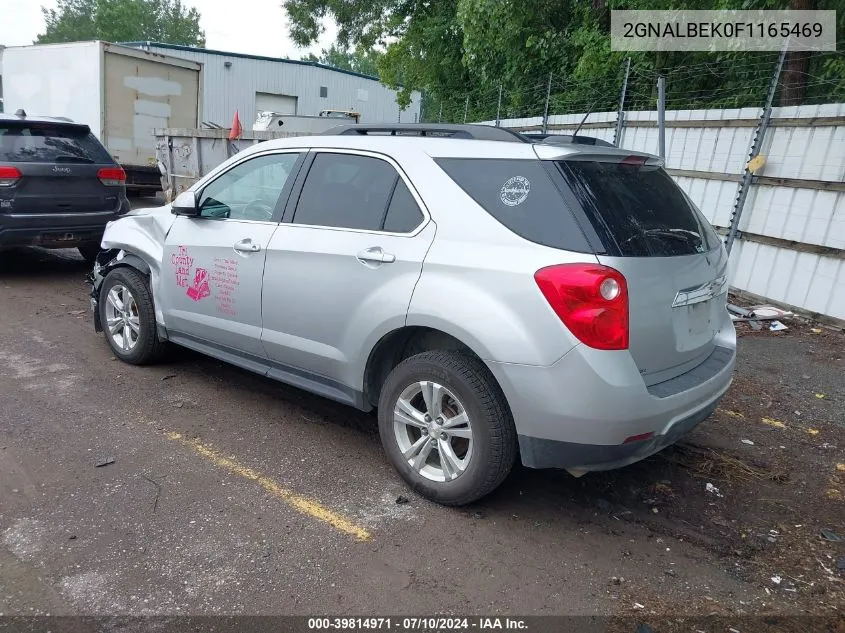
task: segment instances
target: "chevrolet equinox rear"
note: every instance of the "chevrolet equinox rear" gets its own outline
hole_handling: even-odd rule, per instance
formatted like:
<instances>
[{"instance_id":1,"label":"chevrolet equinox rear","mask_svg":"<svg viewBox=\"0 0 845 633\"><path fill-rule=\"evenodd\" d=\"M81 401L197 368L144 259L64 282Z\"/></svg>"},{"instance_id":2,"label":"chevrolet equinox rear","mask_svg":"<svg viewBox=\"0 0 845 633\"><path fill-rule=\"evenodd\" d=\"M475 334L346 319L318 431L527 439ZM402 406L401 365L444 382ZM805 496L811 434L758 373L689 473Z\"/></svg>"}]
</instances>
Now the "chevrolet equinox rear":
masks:
<instances>
[{"instance_id":1,"label":"chevrolet equinox rear","mask_svg":"<svg viewBox=\"0 0 845 633\"><path fill-rule=\"evenodd\" d=\"M528 468L564 468L575 474L626 466L675 442L713 411L731 383L735 359L735 333L726 308L727 253L708 221L652 155L555 137L538 143L513 133L476 126L400 126L388 131L355 126L324 136L274 140L232 158L167 207L133 214L110 225L93 275L95 318L116 355L129 363L149 362L169 340L366 410L377 408L380 436L389 460L414 490L443 504L462 505L488 494L504 480L518 456ZM236 310L222 315L202 306L203 297L215 298L215 280L200 273L222 257L186 242L219 230L229 266L240 266L239 285L255 285ZM258 209L258 203L242 192L236 205L228 192L251 159L258 168L278 169L280 190L261 202L268 236L260 239L255 222L228 224L241 209ZM245 279L245 259L258 252L264 259L255 279ZM261 307L254 323L243 312L247 298ZM171 263L188 279L187 290L172 281ZM149 235L163 235L161 247L149 248Z\"/></svg>"}]
</instances>

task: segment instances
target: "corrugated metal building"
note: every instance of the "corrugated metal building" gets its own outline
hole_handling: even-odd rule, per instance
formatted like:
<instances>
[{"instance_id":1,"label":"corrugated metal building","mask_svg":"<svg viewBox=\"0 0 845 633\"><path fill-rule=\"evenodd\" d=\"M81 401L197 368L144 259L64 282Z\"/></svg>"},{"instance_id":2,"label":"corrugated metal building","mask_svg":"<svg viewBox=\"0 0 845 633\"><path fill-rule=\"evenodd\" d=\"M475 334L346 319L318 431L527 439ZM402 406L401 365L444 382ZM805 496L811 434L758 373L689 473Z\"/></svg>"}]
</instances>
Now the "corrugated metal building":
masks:
<instances>
[{"instance_id":1,"label":"corrugated metal building","mask_svg":"<svg viewBox=\"0 0 845 633\"><path fill-rule=\"evenodd\" d=\"M420 94L415 92L410 106L401 113L396 101L396 92L381 84L377 78L312 62L282 59L153 42L128 42L122 44L203 63L203 120L226 126L230 125L236 110L244 127L251 130L258 110L270 110L284 114L315 116L323 109L350 109L360 112L362 122L395 122L412 123L418 121L420 108Z\"/></svg>"}]
</instances>

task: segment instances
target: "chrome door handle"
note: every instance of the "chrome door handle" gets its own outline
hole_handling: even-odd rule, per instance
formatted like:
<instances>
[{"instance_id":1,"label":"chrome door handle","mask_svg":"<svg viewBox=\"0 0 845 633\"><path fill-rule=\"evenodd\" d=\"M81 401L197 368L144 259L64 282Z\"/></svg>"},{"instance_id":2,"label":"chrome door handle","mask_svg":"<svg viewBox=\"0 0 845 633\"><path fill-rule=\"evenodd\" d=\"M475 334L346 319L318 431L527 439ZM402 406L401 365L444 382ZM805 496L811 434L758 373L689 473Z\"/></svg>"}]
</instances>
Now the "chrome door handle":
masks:
<instances>
[{"instance_id":1,"label":"chrome door handle","mask_svg":"<svg viewBox=\"0 0 845 633\"><path fill-rule=\"evenodd\" d=\"M261 250L261 246L257 243L253 243L250 237L237 242L233 246L234 250L241 252L257 252Z\"/></svg>"},{"instance_id":2,"label":"chrome door handle","mask_svg":"<svg viewBox=\"0 0 845 633\"><path fill-rule=\"evenodd\" d=\"M357 253L357 259L363 263L392 263L396 260L395 255L384 252L381 247L371 247Z\"/></svg>"}]
</instances>

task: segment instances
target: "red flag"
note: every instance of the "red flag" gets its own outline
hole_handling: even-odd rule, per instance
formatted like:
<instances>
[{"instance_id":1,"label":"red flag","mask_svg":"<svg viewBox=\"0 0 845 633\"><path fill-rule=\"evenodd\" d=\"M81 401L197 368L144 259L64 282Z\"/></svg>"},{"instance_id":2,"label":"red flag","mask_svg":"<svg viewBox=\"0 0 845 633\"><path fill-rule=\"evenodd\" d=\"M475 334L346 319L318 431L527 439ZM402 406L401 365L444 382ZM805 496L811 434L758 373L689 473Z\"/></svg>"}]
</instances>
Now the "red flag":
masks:
<instances>
[{"instance_id":1,"label":"red flag","mask_svg":"<svg viewBox=\"0 0 845 633\"><path fill-rule=\"evenodd\" d=\"M241 123L239 119L239 115L237 110L236 110L233 121L231 130L228 138L230 141L234 141L242 135L242 128Z\"/></svg>"}]
</instances>

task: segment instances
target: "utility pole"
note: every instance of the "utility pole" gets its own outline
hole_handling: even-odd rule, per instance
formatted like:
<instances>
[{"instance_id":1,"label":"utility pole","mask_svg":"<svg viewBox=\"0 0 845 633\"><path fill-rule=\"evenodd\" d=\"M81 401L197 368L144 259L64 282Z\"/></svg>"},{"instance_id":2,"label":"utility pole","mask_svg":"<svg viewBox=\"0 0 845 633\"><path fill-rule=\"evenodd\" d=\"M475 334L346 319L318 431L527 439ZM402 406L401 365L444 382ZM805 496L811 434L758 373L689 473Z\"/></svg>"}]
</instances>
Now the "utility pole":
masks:
<instances>
[{"instance_id":1,"label":"utility pole","mask_svg":"<svg viewBox=\"0 0 845 633\"><path fill-rule=\"evenodd\" d=\"M621 141L621 135L623 126L624 112L624 106L630 69L631 60L629 56L626 61L626 66L622 89L620 96L620 101L616 125L613 144L618 147Z\"/></svg>"},{"instance_id":2,"label":"utility pole","mask_svg":"<svg viewBox=\"0 0 845 633\"><path fill-rule=\"evenodd\" d=\"M498 94L498 101L496 118L496 122L495 126L500 128L500 117L502 97L502 93L503 87L500 83Z\"/></svg>"},{"instance_id":3,"label":"utility pole","mask_svg":"<svg viewBox=\"0 0 845 633\"><path fill-rule=\"evenodd\" d=\"M552 81L552 74L550 71L548 80L547 89L544 112L543 117L542 130L543 134L547 134L548 124L548 117L550 96Z\"/></svg>"},{"instance_id":4,"label":"utility pole","mask_svg":"<svg viewBox=\"0 0 845 633\"><path fill-rule=\"evenodd\" d=\"M469 99L469 95L467 95L465 103L464 120L465 125L467 121L468 109Z\"/></svg>"},{"instance_id":5,"label":"utility pole","mask_svg":"<svg viewBox=\"0 0 845 633\"><path fill-rule=\"evenodd\" d=\"M753 182L754 175L747 164L760 153L767 128L770 121L772 106L787 52L788 44L788 39L782 47L778 61L771 79L761 117L757 127L747 163L739 185L728 232L725 242L726 248L729 254L737 235L739 222L749 191Z\"/></svg>"},{"instance_id":6,"label":"utility pole","mask_svg":"<svg viewBox=\"0 0 845 633\"><path fill-rule=\"evenodd\" d=\"M661 75L657 79L658 101L658 109L657 113L658 121L658 154L660 158L665 160L665 76Z\"/></svg>"}]
</instances>

